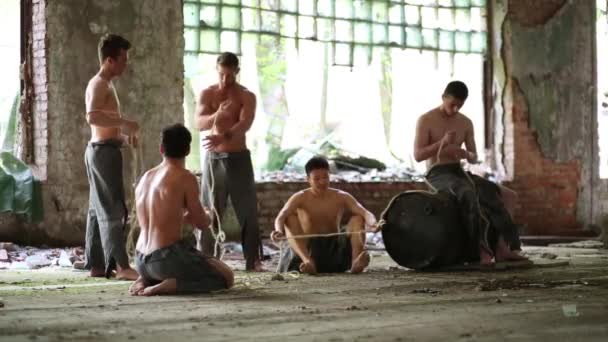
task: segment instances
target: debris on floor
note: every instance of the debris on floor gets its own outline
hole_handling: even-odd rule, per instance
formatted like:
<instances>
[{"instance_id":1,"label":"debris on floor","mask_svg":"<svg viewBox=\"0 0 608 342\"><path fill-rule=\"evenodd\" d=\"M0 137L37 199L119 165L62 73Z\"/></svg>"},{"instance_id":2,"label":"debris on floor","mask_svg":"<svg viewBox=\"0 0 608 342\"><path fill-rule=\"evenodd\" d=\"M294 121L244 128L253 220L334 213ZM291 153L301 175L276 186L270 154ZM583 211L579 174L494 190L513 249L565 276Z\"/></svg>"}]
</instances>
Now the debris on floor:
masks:
<instances>
[{"instance_id":1,"label":"debris on floor","mask_svg":"<svg viewBox=\"0 0 608 342\"><path fill-rule=\"evenodd\" d=\"M441 293L441 291L436 289L428 288L422 288L420 289L415 289L411 291L411 293L418 294L427 294L436 295Z\"/></svg>"},{"instance_id":2,"label":"debris on floor","mask_svg":"<svg viewBox=\"0 0 608 342\"><path fill-rule=\"evenodd\" d=\"M410 168L400 165L401 166L388 167L383 170L373 169L357 171L351 170L339 170L332 172L331 177L333 182L410 182L420 178L423 175ZM306 176L304 172L290 171L261 171L256 181L264 182L306 182Z\"/></svg>"},{"instance_id":3,"label":"debris on floor","mask_svg":"<svg viewBox=\"0 0 608 342\"><path fill-rule=\"evenodd\" d=\"M562 311L565 317L577 317L580 315L578 311L577 310L577 305L575 304L566 304L562 305Z\"/></svg>"},{"instance_id":4,"label":"debris on floor","mask_svg":"<svg viewBox=\"0 0 608 342\"><path fill-rule=\"evenodd\" d=\"M4 249L0 249L0 269L19 270L36 269L46 267L51 267L55 266L62 267L72 267L74 262L84 260L84 254L81 247L73 248L37 248L28 246L24 247L11 243L3 242L0 245Z\"/></svg>"},{"instance_id":5,"label":"debris on floor","mask_svg":"<svg viewBox=\"0 0 608 342\"><path fill-rule=\"evenodd\" d=\"M584 241L580 241L569 243L562 243L550 244L547 246L551 247L555 247L576 248L589 248L593 249L598 248L603 248L605 244L601 241L593 240L586 240Z\"/></svg>"}]
</instances>

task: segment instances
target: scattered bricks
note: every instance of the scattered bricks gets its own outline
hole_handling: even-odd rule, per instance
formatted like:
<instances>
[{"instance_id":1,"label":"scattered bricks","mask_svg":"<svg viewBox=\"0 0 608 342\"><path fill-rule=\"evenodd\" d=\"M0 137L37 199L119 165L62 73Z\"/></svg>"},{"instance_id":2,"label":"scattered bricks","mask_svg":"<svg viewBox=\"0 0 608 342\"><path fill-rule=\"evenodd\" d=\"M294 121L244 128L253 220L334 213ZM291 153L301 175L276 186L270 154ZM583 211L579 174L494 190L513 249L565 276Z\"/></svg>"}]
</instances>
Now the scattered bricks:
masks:
<instances>
[{"instance_id":1,"label":"scattered bricks","mask_svg":"<svg viewBox=\"0 0 608 342\"><path fill-rule=\"evenodd\" d=\"M6 249L0 249L0 261L3 262L9 262L10 260L8 253Z\"/></svg>"}]
</instances>

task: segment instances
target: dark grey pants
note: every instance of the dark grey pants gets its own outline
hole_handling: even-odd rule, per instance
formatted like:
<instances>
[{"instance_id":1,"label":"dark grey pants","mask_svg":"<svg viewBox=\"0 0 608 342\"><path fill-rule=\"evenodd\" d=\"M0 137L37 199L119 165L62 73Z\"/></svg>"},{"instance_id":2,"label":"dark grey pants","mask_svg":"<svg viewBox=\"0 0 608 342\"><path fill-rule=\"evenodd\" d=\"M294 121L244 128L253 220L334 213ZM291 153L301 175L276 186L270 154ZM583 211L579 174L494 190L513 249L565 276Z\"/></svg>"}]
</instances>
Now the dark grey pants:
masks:
<instances>
[{"instance_id":1,"label":"dark grey pants","mask_svg":"<svg viewBox=\"0 0 608 342\"><path fill-rule=\"evenodd\" d=\"M122 168L121 142L116 140L108 140L88 144L85 153L85 163L90 189L86 231L85 250L87 269L96 268L105 270L106 277L110 276L117 264L123 268L129 267L125 243L124 234L128 213L126 207Z\"/></svg>"},{"instance_id":2,"label":"dark grey pants","mask_svg":"<svg viewBox=\"0 0 608 342\"><path fill-rule=\"evenodd\" d=\"M221 153L209 152L203 162L201 195L203 204L210 209L213 204L219 216L213 215L213 223L214 231L217 231L218 219L222 219L229 198L231 199L241 230L241 238L247 269L252 269L256 260L260 260L262 254L258 223L257 200L252 163L249 150L239 152ZM215 240L209 230L204 230L197 235L197 248L207 255L214 255ZM213 194L209 193L213 183ZM213 182L211 173L213 171Z\"/></svg>"},{"instance_id":3,"label":"dark grey pants","mask_svg":"<svg viewBox=\"0 0 608 342\"><path fill-rule=\"evenodd\" d=\"M351 268L352 264L352 250L350 237L345 235L340 236L320 237L310 238L308 241L308 251L311 258L315 264L318 273L340 273L345 272ZM297 255L295 251L290 248L284 248L279 267L279 272L295 271L299 271L299 267L302 262L301 258Z\"/></svg>"},{"instance_id":4,"label":"dark grey pants","mask_svg":"<svg viewBox=\"0 0 608 342\"><path fill-rule=\"evenodd\" d=\"M468 173L469 179L459 164L445 164L435 166L428 172L426 178L437 190L449 192L456 197L460 207L462 220L468 233L468 242L467 250L471 257L479 258L479 246L494 252L499 237L503 237L513 250L520 249L520 241L517 227L503 203L500 193L500 188L495 184L481 177ZM480 211L490 222L489 228L481 216ZM474 182L472 184L469 178Z\"/></svg>"},{"instance_id":5,"label":"dark grey pants","mask_svg":"<svg viewBox=\"0 0 608 342\"><path fill-rule=\"evenodd\" d=\"M205 256L199 251L187 240L182 240L170 246L156 250L147 255L137 252L136 259L136 270L143 279L147 286L152 286L166 279L176 279L177 285L177 293L185 293L208 292L227 288L226 282L221 273L217 270L207 261L210 257Z\"/></svg>"}]
</instances>

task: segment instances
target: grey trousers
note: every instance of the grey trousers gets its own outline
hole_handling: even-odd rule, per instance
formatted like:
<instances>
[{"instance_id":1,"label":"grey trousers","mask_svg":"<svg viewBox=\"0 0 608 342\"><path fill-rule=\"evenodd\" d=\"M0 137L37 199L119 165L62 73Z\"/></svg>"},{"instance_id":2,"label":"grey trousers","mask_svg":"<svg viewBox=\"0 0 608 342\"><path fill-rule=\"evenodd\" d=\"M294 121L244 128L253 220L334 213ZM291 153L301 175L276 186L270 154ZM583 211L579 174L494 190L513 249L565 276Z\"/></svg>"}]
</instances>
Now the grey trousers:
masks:
<instances>
[{"instance_id":1,"label":"grey trousers","mask_svg":"<svg viewBox=\"0 0 608 342\"><path fill-rule=\"evenodd\" d=\"M352 264L352 250L350 236L340 235L341 236L320 237L310 238L308 241L308 252L315 264L318 273L340 273L345 272L351 268ZM301 258L297 255L295 251L290 248L285 248L281 260L279 267L279 272L299 271L299 267L302 262Z\"/></svg>"},{"instance_id":2,"label":"grey trousers","mask_svg":"<svg viewBox=\"0 0 608 342\"><path fill-rule=\"evenodd\" d=\"M85 244L86 268L104 269L106 277L110 276L117 264L123 268L129 267L125 244L124 233L128 214L125 202L122 167L121 142L116 140L108 140L88 144L85 153L85 164L90 188L89 199L89 208L87 217L86 236Z\"/></svg>"},{"instance_id":3,"label":"grey trousers","mask_svg":"<svg viewBox=\"0 0 608 342\"><path fill-rule=\"evenodd\" d=\"M505 207L500 196L500 188L495 184L481 177L468 173L474 183L470 182L460 164L446 164L435 166L428 172L426 178L437 190L448 192L456 196L460 208L462 221L468 233L468 243L466 248L469 259L479 259L479 246L489 251L494 251L499 237L503 238L510 246L512 250L520 249L521 245L517 228ZM480 214L481 212L490 222L489 227Z\"/></svg>"},{"instance_id":4,"label":"grey trousers","mask_svg":"<svg viewBox=\"0 0 608 342\"><path fill-rule=\"evenodd\" d=\"M177 293L187 293L208 292L227 288L226 281L220 272L211 266L207 260L212 257L204 256L200 251L196 250L192 244L186 240L181 240L167 247L156 250L147 255L137 252L135 263L138 274L142 277L147 286L152 286L166 279L175 278L177 283Z\"/></svg>"},{"instance_id":5,"label":"grey trousers","mask_svg":"<svg viewBox=\"0 0 608 342\"><path fill-rule=\"evenodd\" d=\"M262 254L258 223L257 200L252 163L249 150L238 152L222 153L210 152L203 162L201 195L203 204L210 209L213 203L218 215L213 215L213 223L214 231L217 231L218 219L222 219L229 198L231 199L241 230L241 238L247 269L252 269L256 260L260 260ZM204 230L197 235L197 248L207 255L214 255L215 240L209 230ZM213 194L210 193L213 184ZM213 171L213 180L211 173Z\"/></svg>"}]
</instances>

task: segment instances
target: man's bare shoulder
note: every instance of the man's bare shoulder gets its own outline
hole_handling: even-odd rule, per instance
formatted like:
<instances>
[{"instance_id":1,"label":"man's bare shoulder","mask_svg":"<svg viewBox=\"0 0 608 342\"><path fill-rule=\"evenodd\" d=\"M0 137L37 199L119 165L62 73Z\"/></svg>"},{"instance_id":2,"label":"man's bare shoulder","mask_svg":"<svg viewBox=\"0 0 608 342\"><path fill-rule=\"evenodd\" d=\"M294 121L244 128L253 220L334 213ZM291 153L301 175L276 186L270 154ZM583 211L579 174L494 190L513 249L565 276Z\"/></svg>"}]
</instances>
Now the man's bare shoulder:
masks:
<instances>
[{"instance_id":1,"label":"man's bare shoulder","mask_svg":"<svg viewBox=\"0 0 608 342\"><path fill-rule=\"evenodd\" d=\"M148 183L150 178L154 176L153 175L156 171L156 167L151 169L150 169L144 173L141 177L138 182L135 190L136 194L142 193L140 192L148 188L147 183Z\"/></svg>"},{"instance_id":2,"label":"man's bare shoulder","mask_svg":"<svg viewBox=\"0 0 608 342\"><path fill-rule=\"evenodd\" d=\"M328 190L330 190L337 196L342 199L349 199L354 198L351 194L345 191L338 189L331 188Z\"/></svg>"},{"instance_id":3,"label":"man's bare shoulder","mask_svg":"<svg viewBox=\"0 0 608 342\"><path fill-rule=\"evenodd\" d=\"M187 169L183 168L176 168L174 172L177 177L185 181L183 182L185 183L194 181L198 181L196 177L192 172ZM185 185L189 185L191 184L187 184Z\"/></svg>"},{"instance_id":4,"label":"man's bare shoulder","mask_svg":"<svg viewBox=\"0 0 608 342\"><path fill-rule=\"evenodd\" d=\"M429 124L437 120L437 116L438 108L433 108L420 116L418 119L418 124L420 125L424 125Z\"/></svg>"},{"instance_id":5,"label":"man's bare shoulder","mask_svg":"<svg viewBox=\"0 0 608 342\"><path fill-rule=\"evenodd\" d=\"M291 195L290 200L304 200L308 195L310 191L310 189L307 189L299 191Z\"/></svg>"},{"instance_id":6,"label":"man's bare shoulder","mask_svg":"<svg viewBox=\"0 0 608 342\"><path fill-rule=\"evenodd\" d=\"M204 97L212 98L213 97L217 94L218 89L218 85L216 84L204 88L201 92L201 96Z\"/></svg>"},{"instance_id":7,"label":"man's bare shoulder","mask_svg":"<svg viewBox=\"0 0 608 342\"><path fill-rule=\"evenodd\" d=\"M458 114L459 120L468 126L472 126L473 124L472 120L466 115L460 112L458 112Z\"/></svg>"},{"instance_id":8,"label":"man's bare shoulder","mask_svg":"<svg viewBox=\"0 0 608 342\"><path fill-rule=\"evenodd\" d=\"M109 88L109 82L105 80L101 77L98 75L94 75L89 81L87 85L86 91L89 92L98 92Z\"/></svg>"},{"instance_id":9,"label":"man's bare shoulder","mask_svg":"<svg viewBox=\"0 0 608 342\"><path fill-rule=\"evenodd\" d=\"M257 98L256 97L256 95L254 93L244 86L239 84L239 85L241 96L244 99L248 99L248 100Z\"/></svg>"}]
</instances>

